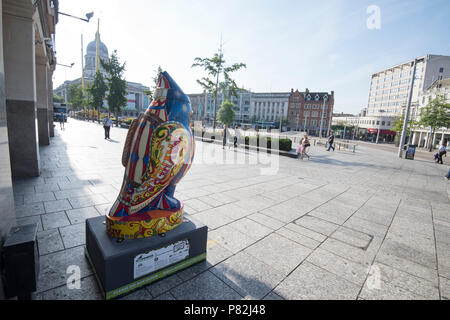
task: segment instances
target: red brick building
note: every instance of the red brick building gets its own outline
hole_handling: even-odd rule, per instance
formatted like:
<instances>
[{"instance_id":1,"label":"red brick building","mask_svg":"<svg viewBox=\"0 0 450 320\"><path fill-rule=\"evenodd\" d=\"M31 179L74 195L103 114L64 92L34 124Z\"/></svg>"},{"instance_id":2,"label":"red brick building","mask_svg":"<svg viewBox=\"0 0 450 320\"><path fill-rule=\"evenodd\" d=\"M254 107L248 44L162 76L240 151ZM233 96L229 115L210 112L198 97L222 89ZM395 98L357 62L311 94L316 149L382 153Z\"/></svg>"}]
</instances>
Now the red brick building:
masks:
<instances>
[{"instance_id":1,"label":"red brick building","mask_svg":"<svg viewBox=\"0 0 450 320\"><path fill-rule=\"evenodd\" d=\"M303 93L292 89L288 104L287 123L288 130L296 130L305 131L312 135L319 135L322 120L322 136L327 135L328 125L331 121L334 103L334 90L330 93L324 92L310 92L307 87Z\"/></svg>"}]
</instances>

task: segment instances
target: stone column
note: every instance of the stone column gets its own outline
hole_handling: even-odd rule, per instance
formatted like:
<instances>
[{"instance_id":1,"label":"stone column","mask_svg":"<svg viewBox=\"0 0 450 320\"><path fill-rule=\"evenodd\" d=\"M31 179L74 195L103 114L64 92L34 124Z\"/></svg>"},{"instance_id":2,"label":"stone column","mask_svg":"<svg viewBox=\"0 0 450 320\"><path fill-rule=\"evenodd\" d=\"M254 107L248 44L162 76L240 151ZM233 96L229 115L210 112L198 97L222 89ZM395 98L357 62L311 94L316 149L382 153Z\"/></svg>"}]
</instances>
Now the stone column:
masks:
<instances>
[{"instance_id":1,"label":"stone column","mask_svg":"<svg viewBox=\"0 0 450 320\"><path fill-rule=\"evenodd\" d=\"M48 93L47 64L45 58L36 57L36 99L37 115L38 125L39 145L49 145L50 143L49 123L48 114Z\"/></svg>"},{"instance_id":2,"label":"stone column","mask_svg":"<svg viewBox=\"0 0 450 320\"><path fill-rule=\"evenodd\" d=\"M423 132L421 131L420 130L419 141L419 145L417 146L422 147L422 136Z\"/></svg>"},{"instance_id":3,"label":"stone column","mask_svg":"<svg viewBox=\"0 0 450 320\"><path fill-rule=\"evenodd\" d=\"M40 172L40 166L36 109L36 97L35 48L35 27L32 19L33 9L31 1L14 1L10 0L3 3L3 43L5 66L5 87L7 119L12 175L17 177L38 176Z\"/></svg>"},{"instance_id":4,"label":"stone column","mask_svg":"<svg viewBox=\"0 0 450 320\"><path fill-rule=\"evenodd\" d=\"M0 209L0 250L4 239L12 226L16 224L16 218L11 173L11 165L9 148L10 140L8 136L7 123L7 116L6 107L4 67L10 62L4 58L4 53L3 38L4 30L1 23L0 25ZM2 288L2 281L0 276L0 299L3 299ZM2 0L0 0L0 17L4 18L2 11ZM0 256L0 266L1 264L1 254Z\"/></svg>"},{"instance_id":5,"label":"stone column","mask_svg":"<svg viewBox=\"0 0 450 320\"><path fill-rule=\"evenodd\" d=\"M53 114L53 88L52 75L52 71L48 69L47 71L47 75L48 85L47 84L48 90L48 119L49 131L50 137L54 137L54 133Z\"/></svg>"}]
</instances>

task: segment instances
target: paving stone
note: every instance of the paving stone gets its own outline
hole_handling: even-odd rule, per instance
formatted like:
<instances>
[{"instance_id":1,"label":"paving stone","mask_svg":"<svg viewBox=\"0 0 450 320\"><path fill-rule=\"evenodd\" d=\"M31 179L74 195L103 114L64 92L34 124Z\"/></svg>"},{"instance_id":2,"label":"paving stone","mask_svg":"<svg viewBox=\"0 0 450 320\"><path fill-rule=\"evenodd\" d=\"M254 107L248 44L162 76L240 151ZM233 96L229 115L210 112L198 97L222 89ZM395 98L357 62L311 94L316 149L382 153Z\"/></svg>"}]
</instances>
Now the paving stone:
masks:
<instances>
[{"instance_id":1,"label":"paving stone","mask_svg":"<svg viewBox=\"0 0 450 320\"><path fill-rule=\"evenodd\" d=\"M44 255L57 251L63 250L64 248L63 241L62 243L61 237L58 230L56 229L51 229L53 230L49 230L41 231L37 233L37 237L39 249L39 253L40 255Z\"/></svg>"},{"instance_id":2,"label":"paving stone","mask_svg":"<svg viewBox=\"0 0 450 320\"><path fill-rule=\"evenodd\" d=\"M307 237L316 241L320 243L324 241L327 237L324 235L320 233L316 232L297 224L295 223L296 222L285 225L285 228L290 230L303 236Z\"/></svg>"},{"instance_id":3,"label":"paving stone","mask_svg":"<svg viewBox=\"0 0 450 320\"><path fill-rule=\"evenodd\" d=\"M77 224L71 225L59 228L60 233L64 244L65 249L85 244L85 223L79 223Z\"/></svg>"},{"instance_id":4,"label":"paving stone","mask_svg":"<svg viewBox=\"0 0 450 320\"><path fill-rule=\"evenodd\" d=\"M184 203L185 205L194 209L195 211L200 212L211 208L213 207L204 202L197 199L189 199L191 200L186 200Z\"/></svg>"},{"instance_id":5,"label":"paving stone","mask_svg":"<svg viewBox=\"0 0 450 320\"><path fill-rule=\"evenodd\" d=\"M265 264L245 252L241 252L213 267L210 271L235 290L242 296L252 299L261 299L273 289L284 277L276 270L266 266Z\"/></svg>"},{"instance_id":6,"label":"paving stone","mask_svg":"<svg viewBox=\"0 0 450 320\"><path fill-rule=\"evenodd\" d=\"M271 229L275 230L280 228L286 224L276 219L274 219L266 215L259 213L255 213L250 215L247 218L252 220Z\"/></svg>"},{"instance_id":7,"label":"paving stone","mask_svg":"<svg viewBox=\"0 0 450 320\"><path fill-rule=\"evenodd\" d=\"M374 222L360 218L354 215L355 216L350 217L343 225L344 227L369 234L375 235L376 236L383 237L385 236L388 229L388 226L387 226Z\"/></svg>"},{"instance_id":8,"label":"paving stone","mask_svg":"<svg viewBox=\"0 0 450 320\"><path fill-rule=\"evenodd\" d=\"M41 216L43 227L46 230L57 228L65 226L70 225L70 223L64 211L59 212L51 213L50 213L42 215Z\"/></svg>"},{"instance_id":9,"label":"paving stone","mask_svg":"<svg viewBox=\"0 0 450 320\"><path fill-rule=\"evenodd\" d=\"M211 230L213 230L221 227L234 221L230 218L224 215L219 211L212 211L215 209L210 209L212 210L208 210L198 213L191 215L193 216L198 220L207 226Z\"/></svg>"},{"instance_id":10,"label":"paving stone","mask_svg":"<svg viewBox=\"0 0 450 320\"><path fill-rule=\"evenodd\" d=\"M169 292L178 300L240 300L242 297L236 292L210 272L207 271L190 280L183 283Z\"/></svg>"},{"instance_id":11,"label":"paving stone","mask_svg":"<svg viewBox=\"0 0 450 320\"><path fill-rule=\"evenodd\" d=\"M256 240L241 232L229 226L223 226L210 232L209 233L209 238L216 241L220 245L230 251L236 253L241 250L247 247L256 241Z\"/></svg>"},{"instance_id":12,"label":"paving stone","mask_svg":"<svg viewBox=\"0 0 450 320\"><path fill-rule=\"evenodd\" d=\"M95 217L100 215L98 211L93 207L85 207L87 208L83 208L68 210L66 212L71 224L75 224L83 222L87 219L90 218Z\"/></svg>"},{"instance_id":13,"label":"paving stone","mask_svg":"<svg viewBox=\"0 0 450 320\"><path fill-rule=\"evenodd\" d=\"M424 279L437 283L437 270L433 268L429 268L418 263L395 255L384 251L380 251L377 255L374 264L381 263L393 267L397 269Z\"/></svg>"},{"instance_id":14,"label":"paving stone","mask_svg":"<svg viewBox=\"0 0 450 320\"><path fill-rule=\"evenodd\" d=\"M439 277L440 288L441 296L444 299L450 299L450 279L442 277Z\"/></svg>"},{"instance_id":15,"label":"paving stone","mask_svg":"<svg viewBox=\"0 0 450 320\"><path fill-rule=\"evenodd\" d=\"M99 194L94 194L96 195L88 195L88 196L72 198L73 197L69 198L68 199L71 205L74 209L92 206L96 205L105 204L109 202L106 198Z\"/></svg>"},{"instance_id":16,"label":"paving stone","mask_svg":"<svg viewBox=\"0 0 450 320\"><path fill-rule=\"evenodd\" d=\"M105 204L99 205L94 206L97 211L98 211L100 215L108 215L110 210L113 205L113 203L109 203Z\"/></svg>"},{"instance_id":17,"label":"paving stone","mask_svg":"<svg viewBox=\"0 0 450 320\"><path fill-rule=\"evenodd\" d=\"M24 203L31 204L29 203L39 202L56 200L55 196L54 196L53 192L44 192L40 193L33 193L25 194L24 197Z\"/></svg>"},{"instance_id":18,"label":"paving stone","mask_svg":"<svg viewBox=\"0 0 450 320\"><path fill-rule=\"evenodd\" d=\"M157 297L182 283L184 281L176 274L174 274L167 277L153 283L147 286L146 285L146 289L151 293L151 296Z\"/></svg>"},{"instance_id":19,"label":"paving stone","mask_svg":"<svg viewBox=\"0 0 450 320\"><path fill-rule=\"evenodd\" d=\"M227 225L243 233L256 240L258 240L266 236L272 232L273 230L262 225L252 220L247 218L243 218Z\"/></svg>"},{"instance_id":20,"label":"paving stone","mask_svg":"<svg viewBox=\"0 0 450 320\"><path fill-rule=\"evenodd\" d=\"M318 248L305 260L338 276L351 282L357 285L362 286L364 283L368 273L369 269L367 265L363 265L344 258L334 254L324 249Z\"/></svg>"},{"instance_id":21,"label":"paving stone","mask_svg":"<svg viewBox=\"0 0 450 320\"><path fill-rule=\"evenodd\" d=\"M369 288L366 284L363 288L360 295L362 299L367 300L426 300L426 298L424 297L402 288L391 284L387 282L381 281L380 288Z\"/></svg>"},{"instance_id":22,"label":"paving stone","mask_svg":"<svg viewBox=\"0 0 450 320\"><path fill-rule=\"evenodd\" d=\"M38 231L43 231L43 228L40 215L34 215L36 216L32 216L21 218L19 218L15 221L17 221L17 226L27 225L28 224L32 224L36 223L38 226Z\"/></svg>"},{"instance_id":23,"label":"paving stone","mask_svg":"<svg viewBox=\"0 0 450 320\"><path fill-rule=\"evenodd\" d=\"M425 251L407 244L396 241L390 239L386 239L381 247L380 251L392 255L417 263L429 268L436 268L436 254L434 253Z\"/></svg>"},{"instance_id":24,"label":"paving stone","mask_svg":"<svg viewBox=\"0 0 450 320\"><path fill-rule=\"evenodd\" d=\"M277 270L283 275L287 275L293 270L310 254L312 250L277 234L270 234L270 235L254 244L245 250L244 251Z\"/></svg>"},{"instance_id":25,"label":"paving stone","mask_svg":"<svg viewBox=\"0 0 450 320\"><path fill-rule=\"evenodd\" d=\"M264 300L284 300L283 298L276 294L272 292L271 292L262 299Z\"/></svg>"},{"instance_id":26,"label":"paving stone","mask_svg":"<svg viewBox=\"0 0 450 320\"><path fill-rule=\"evenodd\" d=\"M73 287L75 284L71 284L74 285L69 287L70 286L65 285L37 294L37 300L103 300L103 297L94 275L80 279L80 288Z\"/></svg>"},{"instance_id":27,"label":"paving stone","mask_svg":"<svg viewBox=\"0 0 450 320\"><path fill-rule=\"evenodd\" d=\"M339 225L317 217L309 215L306 215L295 221L295 224L311 230L321 234L327 236L331 235L339 226Z\"/></svg>"},{"instance_id":28,"label":"paving stone","mask_svg":"<svg viewBox=\"0 0 450 320\"><path fill-rule=\"evenodd\" d=\"M384 264L379 263L374 265L380 269L380 280L412 292L428 299L439 299L439 289L438 285L434 281L430 281L407 273Z\"/></svg>"},{"instance_id":29,"label":"paving stone","mask_svg":"<svg viewBox=\"0 0 450 320\"><path fill-rule=\"evenodd\" d=\"M154 300L176 300L174 296L169 292L167 292L153 299Z\"/></svg>"},{"instance_id":30,"label":"paving stone","mask_svg":"<svg viewBox=\"0 0 450 320\"><path fill-rule=\"evenodd\" d=\"M63 199L63 200L50 201L44 202L45 212L46 213L50 213L55 212L72 209L72 208L68 200Z\"/></svg>"},{"instance_id":31,"label":"paving stone","mask_svg":"<svg viewBox=\"0 0 450 320\"><path fill-rule=\"evenodd\" d=\"M321 244L319 248L321 248L333 253L339 256L357 263L361 264L365 266L370 266L377 252L375 249L369 250L365 250L332 238L328 238ZM371 245L374 243L372 241Z\"/></svg>"},{"instance_id":32,"label":"paving stone","mask_svg":"<svg viewBox=\"0 0 450 320\"><path fill-rule=\"evenodd\" d=\"M54 194L57 200L58 199L65 199L79 197L83 197L87 196L92 195L92 191L89 188L89 186L83 186L83 187L75 189L63 190L55 191Z\"/></svg>"},{"instance_id":33,"label":"paving stone","mask_svg":"<svg viewBox=\"0 0 450 320\"><path fill-rule=\"evenodd\" d=\"M389 226L391 223L394 215L394 211L388 211L381 208L377 208L370 206L362 206L353 216L370 221L387 226Z\"/></svg>"},{"instance_id":34,"label":"paving stone","mask_svg":"<svg viewBox=\"0 0 450 320\"><path fill-rule=\"evenodd\" d=\"M276 231L276 234L280 235L297 243L308 248L313 249L317 248L320 244L320 242L308 237L294 231L285 227L282 228Z\"/></svg>"},{"instance_id":35,"label":"paving stone","mask_svg":"<svg viewBox=\"0 0 450 320\"><path fill-rule=\"evenodd\" d=\"M17 218L21 218L43 214L45 213L44 204L42 203L33 203L31 204L27 204L20 206L15 206L16 216Z\"/></svg>"},{"instance_id":36,"label":"paving stone","mask_svg":"<svg viewBox=\"0 0 450 320\"><path fill-rule=\"evenodd\" d=\"M117 299L118 300L151 300L153 299L151 294L145 289L147 288L142 288Z\"/></svg>"},{"instance_id":37,"label":"paving stone","mask_svg":"<svg viewBox=\"0 0 450 320\"><path fill-rule=\"evenodd\" d=\"M300 266L293 271L273 292L285 299L294 300L341 300L356 299L359 291L360 287L308 262L303 262Z\"/></svg>"},{"instance_id":38,"label":"paving stone","mask_svg":"<svg viewBox=\"0 0 450 320\"><path fill-rule=\"evenodd\" d=\"M364 250L369 246L373 238L373 235L351 229L344 227L339 227L335 232L331 234L331 237L335 239L353 246L358 247Z\"/></svg>"}]
</instances>

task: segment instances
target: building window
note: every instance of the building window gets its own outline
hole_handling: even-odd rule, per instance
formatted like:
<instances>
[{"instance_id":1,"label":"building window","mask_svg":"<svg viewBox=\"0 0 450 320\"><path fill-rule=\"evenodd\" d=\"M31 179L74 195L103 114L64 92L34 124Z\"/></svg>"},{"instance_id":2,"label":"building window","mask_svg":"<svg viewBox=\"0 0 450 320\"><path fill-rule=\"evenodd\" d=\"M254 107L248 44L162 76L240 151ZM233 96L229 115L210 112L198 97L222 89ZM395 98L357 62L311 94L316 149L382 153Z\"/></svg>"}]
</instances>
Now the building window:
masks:
<instances>
[{"instance_id":1,"label":"building window","mask_svg":"<svg viewBox=\"0 0 450 320\"><path fill-rule=\"evenodd\" d=\"M442 66L439 70L439 73L443 73L444 68Z\"/></svg>"}]
</instances>

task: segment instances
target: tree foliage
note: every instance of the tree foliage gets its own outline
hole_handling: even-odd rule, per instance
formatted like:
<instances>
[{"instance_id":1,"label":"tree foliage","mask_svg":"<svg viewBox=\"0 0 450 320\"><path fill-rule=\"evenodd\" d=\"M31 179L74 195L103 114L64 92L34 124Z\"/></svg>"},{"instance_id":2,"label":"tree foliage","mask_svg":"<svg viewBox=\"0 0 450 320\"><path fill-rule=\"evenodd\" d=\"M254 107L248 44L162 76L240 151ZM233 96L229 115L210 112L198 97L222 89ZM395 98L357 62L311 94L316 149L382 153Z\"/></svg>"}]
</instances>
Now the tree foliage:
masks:
<instances>
[{"instance_id":1,"label":"tree foliage","mask_svg":"<svg viewBox=\"0 0 450 320\"><path fill-rule=\"evenodd\" d=\"M54 92L53 97L53 102L60 103L64 103L65 101L64 97L61 97L57 95Z\"/></svg>"},{"instance_id":2,"label":"tree foliage","mask_svg":"<svg viewBox=\"0 0 450 320\"><path fill-rule=\"evenodd\" d=\"M222 104L218 112L218 121L224 124L229 125L233 124L235 117L235 113L234 108L233 110L234 105L233 103L227 100L225 100Z\"/></svg>"},{"instance_id":3,"label":"tree foliage","mask_svg":"<svg viewBox=\"0 0 450 320\"><path fill-rule=\"evenodd\" d=\"M394 118L393 123L392 131L394 131L398 133L400 133L403 131L403 127L405 119L405 114L402 114L401 116ZM407 135L409 135L411 134L411 130L418 125L418 123L412 119L410 118L407 125Z\"/></svg>"},{"instance_id":4,"label":"tree foliage","mask_svg":"<svg viewBox=\"0 0 450 320\"><path fill-rule=\"evenodd\" d=\"M126 81L123 77L123 73L125 69L125 63L120 64L117 54L117 50L114 50L110 57L109 61L100 60L102 66L106 72L107 86L108 94L107 96L109 112L118 113L122 110L120 109L125 106L127 102L126 93L127 95L127 90Z\"/></svg>"},{"instance_id":5,"label":"tree foliage","mask_svg":"<svg viewBox=\"0 0 450 320\"><path fill-rule=\"evenodd\" d=\"M217 96L219 92L223 93L224 98L229 98L233 96L237 97L237 91L242 89L237 86L236 82L232 78L230 74L246 67L246 63L235 63L230 66L226 66L226 63L221 46L217 52L210 58L204 58L196 57L191 67L199 67L203 68L207 75L196 81L206 91L213 94L215 103L214 104L214 122L213 126L215 129L217 104ZM222 75L223 79L220 79Z\"/></svg>"},{"instance_id":6,"label":"tree foliage","mask_svg":"<svg viewBox=\"0 0 450 320\"><path fill-rule=\"evenodd\" d=\"M97 71L96 73L93 81L89 87L87 91L89 93L90 99L90 104L98 111L100 111L100 109L103 105L103 102L106 95L107 87L103 76L101 72Z\"/></svg>"},{"instance_id":7,"label":"tree foliage","mask_svg":"<svg viewBox=\"0 0 450 320\"><path fill-rule=\"evenodd\" d=\"M72 105L72 109L77 110L81 110L84 106L84 99L82 90L81 85L76 83L73 83L69 86L68 91L68 99L69 101Z\"/></svg>"},{"instance_id":8,"label":"tree foliage","mask_svg":"<svg viewBox=\"0 0 450 320\"><path fill-rule=\"evenodd\" d=\"M429 102L429 104L421 109L419 124L420 124L426 127L430 127L434 131L439 128L446 128L450 127L450 104L445 102L443 96L439 95L437 97Z\"/></svg>"},{"instance_id":9,"label":"tree foliage","mask_svg":"<svg viewBox=\"0 0 450 320\"><path fill-rule=\"evenodd\" d=\"M425 127L430 127L432 135L437 129L442 128L450 128L450 104L445 102L445 98L441 95L437 95L435 99L431 100L428 105L422 108L420 114L420 119L418 123L419 124ZM430 142L429 149L431 151L432 146Z\"/></svg>"}]
</instances>

